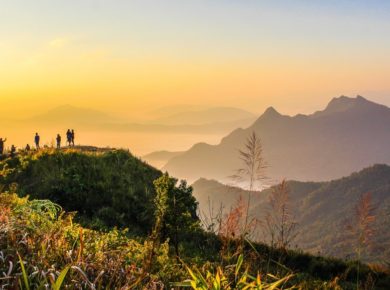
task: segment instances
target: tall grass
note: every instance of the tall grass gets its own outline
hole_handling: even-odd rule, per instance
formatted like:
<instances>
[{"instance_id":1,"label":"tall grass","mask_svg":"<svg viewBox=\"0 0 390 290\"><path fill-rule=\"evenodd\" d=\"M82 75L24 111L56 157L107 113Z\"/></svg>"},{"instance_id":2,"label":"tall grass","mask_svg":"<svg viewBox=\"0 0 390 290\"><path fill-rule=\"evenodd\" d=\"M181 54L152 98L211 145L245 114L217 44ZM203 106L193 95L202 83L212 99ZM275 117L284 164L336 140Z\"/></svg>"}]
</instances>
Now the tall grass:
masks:
<instances>
[{"instance_id":1,"label":"tall grass","mask_svg":"<svg viewBox=\"0 0 390 290\"><path fill-rule=\"evenodd\" d=\"M29 201L25 198L19 198L13 194L0 194L0 207L7 210L2 211L0 225L0 246L2 259L0 259L0 273L7 273L0 281L0 287L27 289L44 289L48 284L52 289L69 288L96 289L100 287L114 289L133 286L143 272L143 263L148 253L148 246L130 239L127 236L126 231L113 230L106 233L85 229L72 221L73 215L64 213L58 206L47 201ZM173 280L180 271L173 271L174 263L169 261L167 244L163 243L154 248L156 257L150 270L147 281L143 281L143 285L163 283L162 279Z\"/></svg>"}]
</instances>

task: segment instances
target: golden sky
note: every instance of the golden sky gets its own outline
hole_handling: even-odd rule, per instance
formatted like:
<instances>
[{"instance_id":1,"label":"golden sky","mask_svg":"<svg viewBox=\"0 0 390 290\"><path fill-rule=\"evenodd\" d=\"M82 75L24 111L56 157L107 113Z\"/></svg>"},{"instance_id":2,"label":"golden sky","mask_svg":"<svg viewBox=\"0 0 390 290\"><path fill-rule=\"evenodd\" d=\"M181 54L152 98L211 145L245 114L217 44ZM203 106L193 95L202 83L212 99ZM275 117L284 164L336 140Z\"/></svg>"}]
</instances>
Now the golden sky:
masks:
<instances>
[{"instance_id":1,"label":"golden sky","mask_svg":"<svg viewBox=\"0 0 390 290\"><path fill-rule=\"evenodd\" d=\"M362 95L373 100L390 106L390 5L383 1L333 1L249 1L94 1L90 0L68 1L15 1L4 2L0 11L0 114L7 119L33 115L63 104L94 108L126 116L142 116L143 112L156 108L178 104L239 107L258 113L271 105L286 114L307 113L323 108L330 98L341 95Z\"/></svg>"}]
</instances>

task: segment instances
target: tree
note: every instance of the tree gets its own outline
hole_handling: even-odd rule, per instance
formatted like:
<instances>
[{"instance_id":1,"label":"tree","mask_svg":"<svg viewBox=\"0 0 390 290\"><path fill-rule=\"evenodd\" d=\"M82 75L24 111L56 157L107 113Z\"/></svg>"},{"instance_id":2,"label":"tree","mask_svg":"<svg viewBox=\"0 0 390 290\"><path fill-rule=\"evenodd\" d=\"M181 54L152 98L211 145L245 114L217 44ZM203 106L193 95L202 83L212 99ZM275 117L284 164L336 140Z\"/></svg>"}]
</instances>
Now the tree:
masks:
<instances>
[{"instance_id":1,"label":"tree","mask_svg":"<svg viewBox=\"0 0 390 290\"><path fill-rule=\"evenodd\" d=\"M177 180L172 178L171 180L174 185L168 192L168 196L166 216L165 221L164 219L163 235L171 240L177 256L179 257L179 243L184 240L192 233L200 229L200 221L197 215L197 210L198 204L195 198L192 194L193 188L187 185L186 181L182 180L178 186L176 186Z\"/></svg>"},{"instance_id":2,"label":"tree","mask_svg":"<svg viewBox=\"0 0 390 290\"><path fill-rule=\"evenodd\" d=\"M174 247L177 256L179 256L179 245L186 237L188 235L200 228L199 219L196 213L197 211L197 203L192 194L193 188L186 185L188 184L184 181L180 182L179 186L176 186L178 180L170 177L169 177L168 173L165 173L154 182L156 194L155 201L155 205L156 209L155 214L155 226L152 235L152 240L164 240L169 239Z\"/></svg>"},{"instance_id":3,"label":"tree","mask_svg":"<svg viewBox=\"0 0 390 290\"><path fill-rule=\"evenodd\" d=\"M156 190L156 195L154 200L155 210L155 224L152 231L151 235L149 236L148 251L145 257L144 266L144 274L150 271L156 254L156 250L159 246L161 242L161 235L165 217L166 217L168 205L168 196L169 192L173 190L175 183L173 179L171 179L167 173L165 173L153 182Z\"/></svg>"}]
</instances>

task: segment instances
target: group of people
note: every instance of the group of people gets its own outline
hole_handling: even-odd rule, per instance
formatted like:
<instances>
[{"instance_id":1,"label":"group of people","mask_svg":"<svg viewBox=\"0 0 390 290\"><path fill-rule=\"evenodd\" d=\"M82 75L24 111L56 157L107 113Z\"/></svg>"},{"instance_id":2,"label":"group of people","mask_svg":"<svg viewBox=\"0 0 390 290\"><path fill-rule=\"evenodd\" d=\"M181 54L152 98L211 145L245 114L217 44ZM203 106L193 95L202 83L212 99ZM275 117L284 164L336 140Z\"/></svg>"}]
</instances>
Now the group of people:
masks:
<instances>
[{"instance_id":1,"label":"group of people","mask_svg":"<svg viewBox=\"0 0 390 290\"><path fill-rule=\"evenodd\" d=\"M72 130L68 129L66 133L67 140L67 144L69 147L74 146L75 146L74 139L75 141L75 133L73 129ZM61 148L61 144L62 138L60 134L57 134L56 141L57 145L57 149L59 149Z\"/></svg>"},{"instance_id":2,"label":"group of people","mask_svg":"<svg viewBox=\"0 0 390 290\"><path fill-rule=\"evenodd\" d=\"M68 129L66 133L67 143L68 147L75 146L75 133L73 129L72 130ZM4 138L4 139L0 137L0 157L3 157L4 153L4 145L8 138ZM37 150L41 148L40 145L40 135L36 132L34 139L35 146ZM56 139L57 150L61 148L61 143L62 139L60 134L57 134ZM14 157L16 153L16 147L13 145L11 145L10 152L10 157ZM30 151L31 149L30 145L28 143L25 148L26 151Z\"/></svg>"},{"instance_id":3,"label":"group of people","mask_svg":"<svg viewBox=\"0 0 390 290\"><path fill-rule=\"evenodd\" d=\"M0 157L2 157L4 153L4 144L7 140L6 138L4 139L3 140L0 136ZM10 151L11 158L12 157L14 157L16 152L16 147L13 145L12 144Z\"/></svg>"}]
</instances>

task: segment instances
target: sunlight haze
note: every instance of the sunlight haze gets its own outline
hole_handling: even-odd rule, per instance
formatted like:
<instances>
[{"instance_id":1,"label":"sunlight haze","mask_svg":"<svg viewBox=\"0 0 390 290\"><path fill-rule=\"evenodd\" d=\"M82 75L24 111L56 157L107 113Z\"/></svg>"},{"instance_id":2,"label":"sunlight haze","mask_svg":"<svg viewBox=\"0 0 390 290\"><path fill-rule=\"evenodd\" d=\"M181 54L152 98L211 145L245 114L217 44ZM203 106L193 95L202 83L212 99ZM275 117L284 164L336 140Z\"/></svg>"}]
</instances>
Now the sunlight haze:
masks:
<instances>
[{"instance_id":1,"label":"sunlight haze","mask_svg":"<svg viewBox=\"0 0 390 290\"><path fill-rule=\"evenodd\" d=\"M157 118L151 112L169 106L235 107L244 109L259 115L270 105L285 114L311 113L324 107L330 98L342 95L364 95L377 102L390 106L390 37L390 4L384 1L274 1L270 4L263 1L144 1L47 1L1 1L0 20L0 79L1 119L26 119L66 104L99 110L130 121L142 122ZM212 139L216 142L221 135Z\"/></svg>"}]
</instances>

